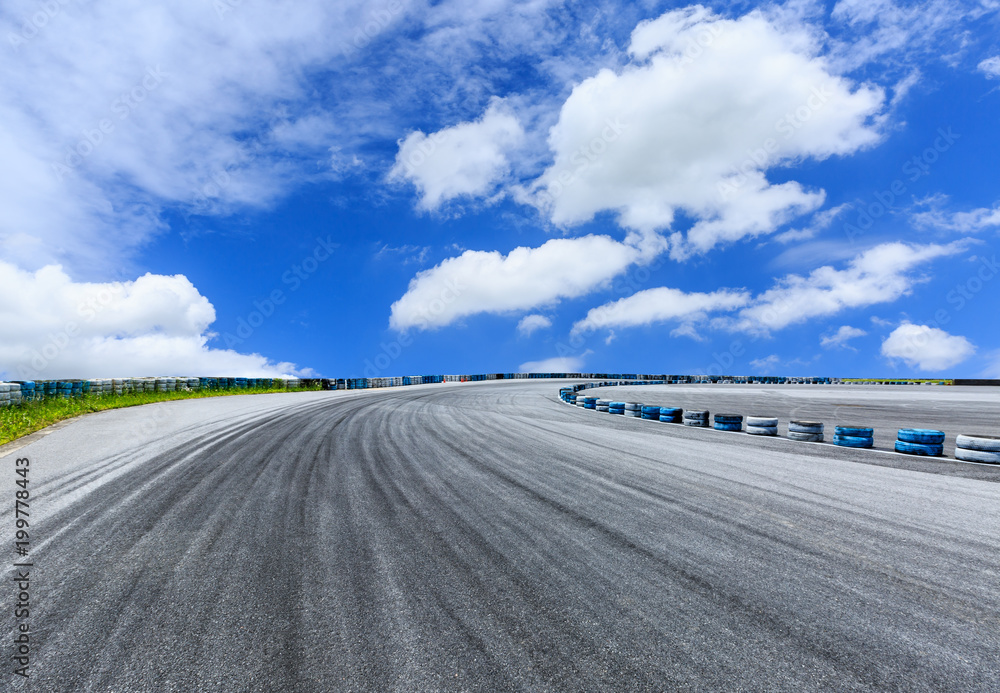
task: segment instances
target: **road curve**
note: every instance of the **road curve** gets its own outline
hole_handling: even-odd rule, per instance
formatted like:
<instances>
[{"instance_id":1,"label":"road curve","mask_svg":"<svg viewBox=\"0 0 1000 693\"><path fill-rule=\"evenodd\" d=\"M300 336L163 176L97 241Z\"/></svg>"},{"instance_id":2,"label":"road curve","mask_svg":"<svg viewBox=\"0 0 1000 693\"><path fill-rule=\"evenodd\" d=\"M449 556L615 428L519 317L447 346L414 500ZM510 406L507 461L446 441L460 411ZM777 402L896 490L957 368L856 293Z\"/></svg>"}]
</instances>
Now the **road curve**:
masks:
<instances>
[{"instance_id":1,"label":"road curve","mask_svg":"<svg viewBox=\"0 0 1000 693\"><path fill-rule=\"evenodd\" d=\"M87 416L0 460L0 539L13 546L14 458L31 459L32 544L31 679L2 673L11 690L68 691L791 690L995 690L1000 673L1000 475L989 469L974 478L863 463L866 452L784 443L593 414L558 402L556 382L519 382L421 386L366 393L305 393L172 402ZM1 592L5 653L10 651L15 593L9 559Z\"/></svg>"}]
</instances>

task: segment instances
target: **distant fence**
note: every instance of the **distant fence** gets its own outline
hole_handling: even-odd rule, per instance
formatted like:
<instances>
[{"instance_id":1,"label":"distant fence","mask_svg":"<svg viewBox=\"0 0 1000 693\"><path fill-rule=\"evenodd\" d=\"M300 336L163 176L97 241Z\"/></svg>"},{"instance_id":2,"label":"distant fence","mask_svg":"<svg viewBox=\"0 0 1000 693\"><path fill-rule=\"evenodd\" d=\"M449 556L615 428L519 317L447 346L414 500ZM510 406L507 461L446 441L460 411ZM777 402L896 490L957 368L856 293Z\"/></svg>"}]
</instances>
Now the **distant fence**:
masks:
<instances>
[{"instance_id":1,"label":"distant fence","mask_svg":"<svg viewBox=\"0 0 1000 693\"><path fill-rule=\"evenodd\" d=\"M641 381L668 384L711 384L818 385L831 384L854 385L1000 385L1000 380L865 379L821 377L681 375L621 373L491 373L458 375L417 375L400 377L288 379L224 377L156 377L78 380L47 380L0 382L0 406L53 397L81 397L87 395L119 395L136 392L165 392L211 390L294 389L319 387L324 390L355 390L407 386L438 383L536 379L580 379L614 381Z\"/></svg>"}]
</instances>

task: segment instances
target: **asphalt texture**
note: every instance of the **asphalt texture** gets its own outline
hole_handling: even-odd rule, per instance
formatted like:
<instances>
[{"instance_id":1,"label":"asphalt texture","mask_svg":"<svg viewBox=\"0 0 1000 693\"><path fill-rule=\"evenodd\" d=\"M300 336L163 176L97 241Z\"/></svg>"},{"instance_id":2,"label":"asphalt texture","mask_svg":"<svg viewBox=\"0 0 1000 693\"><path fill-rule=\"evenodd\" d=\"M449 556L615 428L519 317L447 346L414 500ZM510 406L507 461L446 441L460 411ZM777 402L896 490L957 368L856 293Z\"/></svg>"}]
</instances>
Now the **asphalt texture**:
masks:
<instances>
[{"instance_id":1,"label":"asphalt texture","mask_svg":"<svg viewBox=\"0 0 1000 693\"><path fill-rule=\"evenodd\" d=\"M0 456L0 546L14 547L15 458L29 458L31 502L30 680L12 674L15 586L12 550L3 564L0 689L47 691L590 691L998 690L1000 664L1000 468L687 428L582 410L558 401L559 380L429 385L360 393L303 393L179 401L89 415ZM770 394L758 389L759 404L780 413ZM913 388L909 397L942 397L930 388Z\"/></svg>"}]
</instances>

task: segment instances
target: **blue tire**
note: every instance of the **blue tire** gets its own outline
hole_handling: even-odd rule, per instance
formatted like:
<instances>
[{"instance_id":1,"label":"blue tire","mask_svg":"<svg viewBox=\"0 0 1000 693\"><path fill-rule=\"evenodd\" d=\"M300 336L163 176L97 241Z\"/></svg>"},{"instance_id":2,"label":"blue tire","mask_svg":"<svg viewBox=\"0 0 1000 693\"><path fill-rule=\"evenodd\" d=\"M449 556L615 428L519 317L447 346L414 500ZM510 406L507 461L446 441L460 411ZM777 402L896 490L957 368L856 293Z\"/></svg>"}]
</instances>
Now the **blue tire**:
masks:
<instances>
[{"instance_id":1,"label":"blue tire","mask_svg":"<svg viewBox=\"0 0 1000 693\"><path fill-rule=\"evenodd\" d=\"M857 448L869 448L873 447L873 437L852 436L836 433L833 438L833 443L839 446Z\"/></svg>"},{"instance_id":2,"label":"blue tire","mask_svg":"<svg viewBox=\"0 0 1000 693\"><path fill-rule=\"evenodd\" d=\"M673 416L680 417L683 415L683 408L667 407L660 407L660 413L661 417L665 415L669 416Z\"/></svg>"},{"instance_id":3,"label":"blue tire","mask_svg":"<svg viewBox=\"0 0 1000 693\"><path fill-rule=\"evenodd\" d=\"M725 423L717 421L714 425L715 430L735 432L742 431L742 423Z\"/></svg>"},{"instance_id":4,"label":"blue tire","mask_svg":"<svg viewBox=\"0 0 1000 693\"><path fill-rule=\"evenodd\" d=\"M907 443L911 443L927 445L943 445L945 438L945 433L942 431L923 429L900 429L898 432L898 440Z\"/></svg>"},{"instance_id":5,"label":"blue tire","mask_svg":"<svg viewBox=\"0 0 1000 693\"><path fill-rule=\"evenodd\" d=\"M742 424L743 420L742 415L726 414L717 414L713 417L716 423L727 424Z\"/></svg>"},{"instance_id":6,"label":"blue tire","mask_svg":"<svg viewBox=\"0 0 1000 693\"><path fill-rule=\"evenodd\" d=\"M658 418L660 422L669 423L682 423L682 420L680 416L676 416L662 415Z\"/></svg>"},{"instance_id":7,"label":"blue tire","mask_svg":"<svg viewBox=\"0 0 1000 693\"><path fill-rule=\"evenodd\" d=\"M644 414L653 414L658 417L660 414L660 406L649 406L643 405L640 411Z\"/></svg>"},{"instance_id":8,"label":"blue tire","mask_svg":"<svg viewBox=\"0 0 1000 693\"><path fill-rule=\"evenodd\" d=\"M872 438L873 436L873 429L869 427L851 426L835 426L835 434L849 437Z\"/></svg>"},{"instance_id":9,"label":"blue tire","mask_svg":"<svg viewBox=\"0 0 1000 693\"><path fill-rule=\"evenodd\" d=\"M902 453L927 456L939 456L943 455L943 445L939 444L928 444L909 442L897 440L895 444L895 451Z\"/></svg>"}]
</instances>

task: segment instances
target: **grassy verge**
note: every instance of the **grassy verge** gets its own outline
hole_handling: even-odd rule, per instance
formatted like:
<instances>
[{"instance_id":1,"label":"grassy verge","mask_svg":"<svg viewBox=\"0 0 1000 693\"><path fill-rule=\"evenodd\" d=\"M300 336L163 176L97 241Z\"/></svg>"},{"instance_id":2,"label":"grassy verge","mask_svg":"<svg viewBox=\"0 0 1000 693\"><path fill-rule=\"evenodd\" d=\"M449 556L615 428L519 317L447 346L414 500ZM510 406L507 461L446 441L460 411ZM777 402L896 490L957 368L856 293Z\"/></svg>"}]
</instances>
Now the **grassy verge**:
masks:
<instances>
[{"instance_id":1,"label":"grassy verge","mask_svg":"<svg viewBox=\"0 0 1000 693\"><path fill-rule=\"evenodd\" d=\"M0 446L57 422L91 412L135 406L164 401L222 396L289 392L297 392L322 389L318 387L293 389L259 388L235 390L209 390L189 392L149 392L99 396L87 395L77 398L49 398L38 401L26 402L20 405L0 407Z\"/></svg>"}]
</instances>

